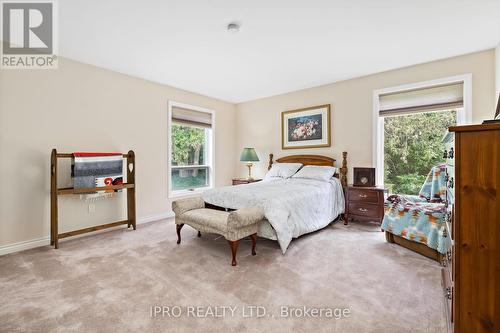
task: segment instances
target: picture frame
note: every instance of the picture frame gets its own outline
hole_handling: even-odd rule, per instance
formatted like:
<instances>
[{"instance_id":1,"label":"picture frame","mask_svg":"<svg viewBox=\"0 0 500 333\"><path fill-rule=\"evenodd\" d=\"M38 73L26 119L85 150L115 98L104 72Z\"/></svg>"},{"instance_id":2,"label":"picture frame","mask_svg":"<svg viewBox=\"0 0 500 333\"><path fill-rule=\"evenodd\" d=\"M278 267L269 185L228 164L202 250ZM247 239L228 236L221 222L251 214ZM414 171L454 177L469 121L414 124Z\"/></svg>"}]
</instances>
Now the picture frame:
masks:
<instances>
[{"instance_id":1,"label":"picture frame","mask_svg":"<svg viewBox=\"0 0 500 333\"><path fill-rule=\"evenodd\" d=\"M375 187L375 168L369 167L354 167L353 170L353 185L359 187Z\"/></svg>"},{"instance_id":2,"label":"picture frame","mask_svg":"<svg viewBox=\"0 0 500 333\"><path fill-rule=\"evenodd\" d=\"M331 147L331 111L330 104L322 105L287 111L282 112L281 116L282 142L282 149L295 149L312 148Z\"/></svg>"}]
</instances>

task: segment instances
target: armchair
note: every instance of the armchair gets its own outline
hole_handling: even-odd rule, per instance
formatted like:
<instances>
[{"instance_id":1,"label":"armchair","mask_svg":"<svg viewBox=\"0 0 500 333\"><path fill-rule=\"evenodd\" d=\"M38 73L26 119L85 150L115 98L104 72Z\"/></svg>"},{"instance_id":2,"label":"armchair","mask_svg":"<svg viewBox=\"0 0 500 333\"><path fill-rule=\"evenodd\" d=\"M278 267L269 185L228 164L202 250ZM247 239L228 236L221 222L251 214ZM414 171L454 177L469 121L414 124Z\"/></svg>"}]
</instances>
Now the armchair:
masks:
<instances>
[{"instance_id":1,"label":"armchair","mask_svg":"<svg viewBox=\"0 0 500 333\"><path fill-rule=\"evenodd\" d=\"M447 234L445 218L447 203L447 189L446 166L444 164L433 167L429 173L425 182L422 187L418 196L414 195L404 195L398 194L389 196L385 202L385 213L381 228L385 231L387 242L395 242L403 246L439 261L444 254L449 250L450 246L449 236Z\"/></svg>"}]
</instances>

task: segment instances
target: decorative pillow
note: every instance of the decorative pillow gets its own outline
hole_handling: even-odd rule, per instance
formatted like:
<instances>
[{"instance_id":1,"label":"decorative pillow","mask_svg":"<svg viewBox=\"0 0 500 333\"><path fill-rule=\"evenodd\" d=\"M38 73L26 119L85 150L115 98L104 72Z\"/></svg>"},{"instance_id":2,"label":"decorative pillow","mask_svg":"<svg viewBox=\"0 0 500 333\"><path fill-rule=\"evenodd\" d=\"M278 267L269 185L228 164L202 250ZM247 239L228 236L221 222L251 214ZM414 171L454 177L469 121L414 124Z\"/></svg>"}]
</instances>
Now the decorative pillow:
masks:
<instances>
[{"instance_id":1,"label":"decorative pillow","mask_svg":"<svg viewBox=\"0 0 500 333\"><path fill-rule=\"evenodd\" d=\"M300 163L274 163L271 168L267 173L264 178L264 181L278 178L282 178L284 179L289 178L297 172L297 170L303 165Z\"/></svg>"},{"instance_id":2,"label":"decorative pillow","mask_svg":"<svg viewBox=\"0 0 500 333\"><path fill-rule=\"evenodd\" d=\"M318 166L308 165L305 166L295 174L294 173L293 178L303 178L320 180L325 181L329 181L333 177L336 172L337 168L329 166Z\"/></svg>"}]
</instances>

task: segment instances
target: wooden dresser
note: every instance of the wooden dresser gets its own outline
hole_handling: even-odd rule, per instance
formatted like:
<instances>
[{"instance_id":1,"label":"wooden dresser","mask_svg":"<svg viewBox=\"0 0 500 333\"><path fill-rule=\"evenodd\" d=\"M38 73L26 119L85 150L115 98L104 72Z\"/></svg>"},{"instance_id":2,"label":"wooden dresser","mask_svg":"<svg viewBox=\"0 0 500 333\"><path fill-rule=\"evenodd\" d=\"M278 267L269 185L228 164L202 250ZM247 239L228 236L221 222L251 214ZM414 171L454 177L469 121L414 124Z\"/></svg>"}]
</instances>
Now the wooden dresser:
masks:
<instances>
[{"instance_id":1,"label":"wooden dresser","mask_svg":"<svg viewBox=\"0 0 500 333\"><path fill-rule=\"evenodd\" d=\"M447 139L446 159L447 163L448 193L447 232L452 245L450 252L443 259L442 279L449 331L469 333L484 332L500 332L500 255L498 246L500 239L500 207L498 198L500 187L500 124L488 124L450 127Z\"/></svg>"}]
</instances>

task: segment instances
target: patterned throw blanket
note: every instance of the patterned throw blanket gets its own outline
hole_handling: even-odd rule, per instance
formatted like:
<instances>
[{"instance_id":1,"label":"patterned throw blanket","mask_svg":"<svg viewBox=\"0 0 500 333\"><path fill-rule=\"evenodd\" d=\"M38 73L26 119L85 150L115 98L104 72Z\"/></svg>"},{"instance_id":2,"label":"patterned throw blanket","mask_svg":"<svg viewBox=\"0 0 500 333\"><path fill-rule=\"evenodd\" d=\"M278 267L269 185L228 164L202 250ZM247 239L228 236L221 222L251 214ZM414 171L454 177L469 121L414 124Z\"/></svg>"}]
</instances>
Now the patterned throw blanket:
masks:
<instances>
[{"instance_id":1,"label":"patterned throw blanket","mask_svg":"<svg viewBox=\"0 0 500 333\"><path fill-rule=\"evenodd\" d=\"M123 184L123 159L121 153L93 153L75 152L73 154L72 173L74 188L90 188ZM85 194L84 197L91 200L113 196L116 190L106 190Z\"/></svg>"},{"instance_id":2,"label":"patterned throw blanket","mask_svg":"<svg viewBox=\"0 0 500 333\"><path fill-rule=\"evenodd\" d=\"M427 177L419 193L419 197L424 199L431 203L442 203L446 201L447 186L446 173L446 164L441 164L432 168Z\"/></svg>"},{"instance_id":3,"label":"patterned throw blanket","mask_svg":"<svg viewBox=\"0 0 500 333\"><path fill-rule=\"evenodd\" d=\"M433 167L421 189L419 195L392 195L387 198L385 202L385 214L381 228L394 234L413 241L425 244L429 247L436 250L444 255L449 249L451 245L448 236L444 234L446 207L444 201L446 197L446 167L444 164Z\"/></svg>"}]
</instances>

